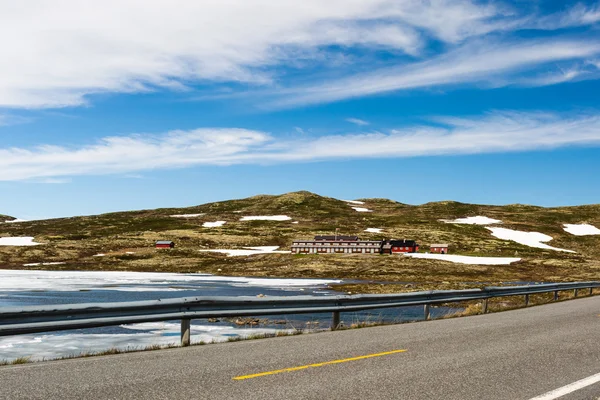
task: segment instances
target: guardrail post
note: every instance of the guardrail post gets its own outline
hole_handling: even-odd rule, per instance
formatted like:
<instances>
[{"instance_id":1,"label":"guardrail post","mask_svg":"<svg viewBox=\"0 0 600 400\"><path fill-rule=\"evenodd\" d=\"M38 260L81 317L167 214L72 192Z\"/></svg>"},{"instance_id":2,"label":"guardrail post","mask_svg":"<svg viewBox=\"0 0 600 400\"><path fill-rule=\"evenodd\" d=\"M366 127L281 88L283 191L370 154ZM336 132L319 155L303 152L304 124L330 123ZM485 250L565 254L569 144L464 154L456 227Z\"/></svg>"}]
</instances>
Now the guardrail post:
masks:
<instances>
[{"instance_id":1,"label":"guardrail post","mask_svg":"<svg viewBox=\"0 0 600 400\"><path fill-rule=\"evenodd\" d=\"M426 320L430 320L430 304L425 304L424 307L424 319Z\"/></svg>"},{"instance_id":2,"label":"guardrail post","mask_svg":"<svg viewBox=\"0 0 600 400\"><path fill-rule=\"evenodd\" d=\"M559 300L559 291L554 291L554 296L553 300L555 301Z\"/></svg>"},{"instance_id":3,"label":"guardrail post","mask_svg":"<svg viewBox=\"0 0 600 400\"><path fill-rule=\"evenodd\" d=\"M486 314L488 310L488 298L484 298L482 302L482 314Z\"/></svg>"},{"instance_id":4,"label":"guardrail post","mask_svg":"<svg viewBox=\"0 0 600 400\"><path fill-rule=\"evenodd\" d=\"M591 286L589 289L589 295L591 296L593 293L593 289Z\"/></svg>"},{"instance_id":5,"label":"guardrail post","mask_svg":"<svg viewBox=\"0 0 600 400\"><path fill-rule=\"evenodd\" d=\"M525 306L526 308L529 304L529 294L526 294L525 297Z\"/></svg>"},{"instance_id":6,"label":"guardrail post","mask_svg":"<svg viewBox=\"0 0 600 400\"><path fill-rule=\"evenodd\" d=\"M578 291L580 290L576 289L574 291L574 297L577 297L578 295Z\"/></svg>"},{"instance_id":7,"label":"guardrail post","mask_svg":"<svg viewBox=\"0 0 600 400\"><path fill-rule=\"evenodd\" d=\"M331 330L336 330L339 328L340 324L340 312L338 311L334 311L332 317L332 323Z\"/></svg>"},{"instance_id":8,"label":"guardrail post","mask_svg":"<svg viewBox=\"0 0 600 400\"><path fill-rule=\"evenodd\" d=\"M181 320L181 346L185 347L190 345L191 333L191 319L186 318Z\"/></svg>"}]
</instances>

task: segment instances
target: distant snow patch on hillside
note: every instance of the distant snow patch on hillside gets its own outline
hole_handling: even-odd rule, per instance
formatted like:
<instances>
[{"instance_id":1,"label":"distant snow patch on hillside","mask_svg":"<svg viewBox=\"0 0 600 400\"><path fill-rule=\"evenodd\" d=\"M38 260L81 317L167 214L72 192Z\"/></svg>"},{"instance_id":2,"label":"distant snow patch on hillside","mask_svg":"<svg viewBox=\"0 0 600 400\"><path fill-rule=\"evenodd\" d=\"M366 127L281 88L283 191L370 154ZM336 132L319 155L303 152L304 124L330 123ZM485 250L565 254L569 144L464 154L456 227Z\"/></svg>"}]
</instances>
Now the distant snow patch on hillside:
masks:
<instances>
[{"instance_id":1,"label":"distant snow patch on hillside","mask_svg":"<svg viewBox=\"0 0 600 400\"><path fill-rule=\"evenodd\" d=\"M260 246L256 247L245 247L242 249L221 249L199 250L205 252L214 252L226 254L231 257L232 256L247 256L261 254L271 254L275 253L280 254L289 254L291 251L276 251L280 246Z\"/></svg>"},{"instance_id":2,"label":"distant snow patch on hillside","mask_svg":"<svg viewBox=\"0 0 600 400\"><path fill-rule=\"evenodd\" d=\"M358 212L371 212L374 210L366 209L368 208L356 207L351 207Z\"/></svg>"},{"instance_id":3,"label":"distant snow patch on hillside","mask_svg":"<svg viewBox=\"0 0 600 400\"><path fill-rule=\"evenodd\" d=\"M170 217L179 218L192 218L199 217L204 215L204 213L200 213L198 214L182 214L170 215Z\"/></svg>"},{"instance_id":4,"label":"distant snow patch on hillside","mask_svg":"<svg viewBox=\"0 0 600 400\"><path fill-rule=\"evenodd\" d=\"M240 221L262 220L278 221L282 221L291 220L292 218L288 216L284 215L273 215L271 216L245 216L240 219Z\"/></svg>"},{"instance_id":5,"label":"distant snow patch on hillside","mask_svg":"<svg viewBox=\"0 0 600 400\"><path fill-rule=\"evenodd\" d=\"M292 222L292 224L298 224L299 222L300 221L296 221Z\"/></svg>"},{"instance_id":6,"label":"distant snow patch on hillside","mask_svg":"<svg viewBox=\"0 0 600 400\"><path fill-rule=\"evenodd\" d=\"M14 223L27 222L30 220L22 219L17 218L17 219L6 221L3 222L6 223Z\"/></svg>"},{"instance_id":7,"label":"distant snow patch on hillside","mask_svg":"<svg viewBox=\"0 0 600 400\"><path fill-rule=\"evenodd\" d=\"M202 226L205 227L219 227L223 226L226 222L227 221L217 221L213 222L204 222Z\"/></svg>"},{"instance_id":8,"label":"distant snow patch on hillside","mask_svg":"<svg viewBox=\"0 0 600 400\"><path fill-rule=\"evenodd\" d=\"M600 229L599 229L592 225L586 224L564 224L563 229L567 232L574 235L578 236L593 235L600 235Z\"/></svg>"},{"instance_id":9,"label":"distant snow patch on hillside","mask_svg":"<svg viewBox=\"0 0 600 400\"><path fill-rule=\"evenodd\" d=\"M350 203L360 205L364 205L365 203L361 201L351 200L341 200L348 203Z\"/></svg>"},{"instance_id":10,"label":"distant snow patch on hillside","mask_svg":"<svg viewBox=\"0 0 600 400\"><path fill-rule=\"evenodd\" d=\"M365 232L376 233L381 233L382 231L382 229L380 228L369 228L365 229Z\"/></svg>"},{"instance_id":11,"label":"distant snow patch on hillside","mask_svg":"<svg viewBox=\"0 0 600 400\"><path fill-rule=\"evenodd\" d=\"M565 252L574 253L574 251L565 249L556 248L541 242L547 242L553 239L551 236L537 232L526 232L513 230L504 228L490 227L485 227L491 231L493 236L505 240L510 240L531 247Z\"/></svg>"},{"instance_id":12,"label":"distant snow patch on hillside","mask_svg":"<svg viewBox=\"0 0 600 400\"><path fill-rule=\"evenodd\" d=\"M495 257L485 257L463 256L459 255L437 254L408 253L406 252L405 256L424 259L433 259L446 261L456 263L478 265L507 265L521 260L521 258Z\"/></svg>"},{"instance_id":13,"label":"distant snow patch on hillside","mask_svg":"<svg viewBox=\"0 0 600 400\"><path fill-rule=\"evenodd\" d=\"M33 242L34 238L32 237L1 237L0 240L0 246L32 246L41 245L41 243Z\"/></svg>"},{"instance_id":14,"label":"distant snow patch on hillside","mask_svg":"<svg viewBox=\"0 0 600 400\"><path fill-rule=\"evenodd\" d=\"M441 221L446 223L463 224L485 225L498 224L502 223L502 221L490 218L483 216L476 216L472 217L460 218L453 220L446 220L442 219Z\"/></svg>"},{"instance_id":15,"label":"distant snow patch on hillside","mask_svg":"<svg viewBox=\"0 0 600 400\"><path fill-rule=\"evenodd\" d=\"M30 263L24 264L22 265L26 267L31 266L41 266L58 265L62 265L66 263L64 262L39 262L37 263Z\"/></svg>"}]
</instances>

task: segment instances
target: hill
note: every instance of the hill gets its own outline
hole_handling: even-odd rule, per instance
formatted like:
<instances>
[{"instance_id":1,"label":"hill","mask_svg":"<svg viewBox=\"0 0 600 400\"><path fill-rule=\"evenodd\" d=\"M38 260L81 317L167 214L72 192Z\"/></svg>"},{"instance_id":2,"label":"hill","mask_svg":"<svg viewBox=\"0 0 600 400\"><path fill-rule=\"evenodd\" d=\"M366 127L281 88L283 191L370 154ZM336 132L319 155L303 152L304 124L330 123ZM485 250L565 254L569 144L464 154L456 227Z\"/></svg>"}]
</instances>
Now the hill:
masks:
<instances>
[{"instance_id":1,"label":"hill","mask_svg":"<svg viewBox=\"0 0 600 400\"><path fill-rule=\"evenodd\" d=\"M168 208L6 224L0 224L0 237L15 236L32 236L43 245L31 247L0 247L0 268L24 268L22 264L58 262L65 263L58 265L37 265L32 268L193 272L202 272L226 275L341 278L391 282L410 282L421 287L456 287L484 282L523 281L553 281L598 279L600 264L600 236L575 236L563 230L563 224L587 223L600 227L600 205L548 208L524 205L492 206L445 201L413 206L385 199L358 199L365 204L356 204L307 192L295 192L277 196L263 195L184 208ZM204 249L232 249L250 246L280 246L287 251L293 240L321 234L333 234L337 227L341 234L357 235L365 239L401 238L416 239L427 250L430 243L449 243L453 254L501 257L521 257L522 261L509 265L493 266L457 264L443 261L379 255L312 255L266 254L243 257L229 257L223 254L198 251ZM539 232L553 237L549 245L575 251L571 253L535 248L495 238L485 226L447 223L442 221L471 216L483 216L503 221L499 227L528 232ZM283 221L240 221L243 216L260 216L285 215L292 219ZM174 240L177 248L169 251L154 250L155 240ZM203 227L204 222L226 221L224 225L216 227ZM366 228L382 228L382 233L365 233ZM359 212L351 207L367 208L373 212Z\"/></svg>"},{"instance_id":2,"label":"hill","mask_svg":"<svg viewBox=\"0 0 600 400\"><path fill-rule=\"evenodd\" d=\"M3 222L7 221L11 221L15 219L14 217L9 216L0 214L0 223Z\"/></svg>"}]
</instances>

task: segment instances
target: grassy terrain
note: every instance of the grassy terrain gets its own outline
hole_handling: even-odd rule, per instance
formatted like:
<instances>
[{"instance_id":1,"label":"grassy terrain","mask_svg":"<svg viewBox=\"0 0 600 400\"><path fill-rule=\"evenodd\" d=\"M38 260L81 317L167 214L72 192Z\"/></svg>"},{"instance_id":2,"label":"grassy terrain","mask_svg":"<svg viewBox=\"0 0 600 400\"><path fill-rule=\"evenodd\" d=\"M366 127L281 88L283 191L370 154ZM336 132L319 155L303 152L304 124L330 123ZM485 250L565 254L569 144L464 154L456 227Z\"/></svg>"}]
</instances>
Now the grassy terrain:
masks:
<instances>
[{"instance_id":1,"label":"grassy terrain","mask_svg":"<svg viewBox=\"0 0 600 400\"><path fill-rule=\"evenodd\" d=\"M373 213L355 212L347 202L306 192L296 192L277 196L264 195L185 208L148 210L8 224L0 224L0 236L32 236L44 245L32 247L0 247L0 269L24 269L23 264L41 262L66 262L62 265L31 267L51 269L114 270L177 272L205 272L225 275L338 278L377 281L368 285L349 285L347 291L383 292L427 288L457 288L487 283L514 281L561 281L598 279L600 268L600 236L574 236L561 229L564 223L588 223L600 227L600 205L553 208L546 208L524 205L492 206L466 204L455 202L438 202L414 206L383 199L361 199ZM450 253L463 255L521 257L523 261L507 266L478 266L384 255L303 255L269 254L246 257L228 257L221 254L200 252L199 249L234 248L275 245L288 249L293 239L310 238L317 234L333 234L337 227L341 234L358 235L363 239L404 238L417 240L427 251L429 243L450 243ZM446 224L439 219L451 219L478 215L502 220L504 228L542 232L555 238L549 244L556 247L574 250L575 254L533 248L494 238L484 226ZM239 221L243 215L280 215L289 215L297 224L286 221ZM155 240L174 240L177 247L173 250L154 250ZM228 221L223 227L203 228L201 223L216 220ZM172 218L171 214L204 214L194 218ZM368 227L383 228L385 233L377 234L363 232ZM380 281L402 283L395 285L380 285ZM93 257L102 252L106 257ZM0 221L12 218L0 216Z\"/></svg>"}]
</instances>

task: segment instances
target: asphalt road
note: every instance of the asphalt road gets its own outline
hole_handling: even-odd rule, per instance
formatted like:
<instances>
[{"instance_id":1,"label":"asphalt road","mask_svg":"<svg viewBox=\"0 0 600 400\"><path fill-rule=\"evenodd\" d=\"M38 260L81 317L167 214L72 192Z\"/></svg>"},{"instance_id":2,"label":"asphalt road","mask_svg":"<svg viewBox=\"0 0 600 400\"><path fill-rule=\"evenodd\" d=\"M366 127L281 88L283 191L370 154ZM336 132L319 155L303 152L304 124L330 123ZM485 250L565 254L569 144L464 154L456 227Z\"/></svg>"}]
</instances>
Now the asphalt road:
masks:
<instances>
[{"instance_id":1,"label":"asphalt road","mask_svg":"<svg viewBox=\"0 0 600 400\"><path fill-rule=\"evenodd\" d=\"M33 364L0 367L0 399L212 399L458 399L530 399L600 373L600 296L506 312L472 317L258 340ZM546 395L543 399L599 399L600 385L591 377L581 388L563 396ZM259 373L275 371L269 375L251 376Z\"/></svg>"}]
</instances>

